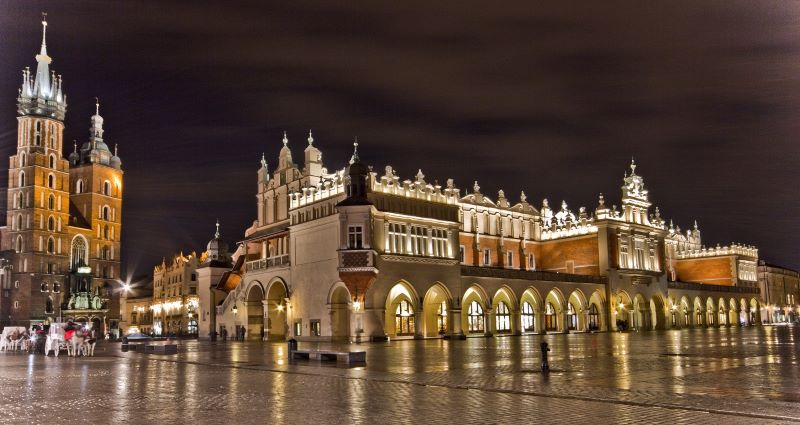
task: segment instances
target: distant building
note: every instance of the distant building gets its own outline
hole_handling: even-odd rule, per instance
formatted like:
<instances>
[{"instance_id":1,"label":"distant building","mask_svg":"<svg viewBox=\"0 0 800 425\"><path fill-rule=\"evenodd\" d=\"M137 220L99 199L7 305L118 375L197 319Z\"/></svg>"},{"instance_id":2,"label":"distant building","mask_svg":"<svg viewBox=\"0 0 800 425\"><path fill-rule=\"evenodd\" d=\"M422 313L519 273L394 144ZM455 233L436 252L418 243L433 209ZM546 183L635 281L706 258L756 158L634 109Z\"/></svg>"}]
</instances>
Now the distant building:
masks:
<instances>
[{"instance_id":1,"label":"distant building","mask_svg":"<svg viewBox=\"0 0 800 425\"><path fill-rule=\"evenodd\" d=\"M99 102L91 119L89 139L79 146L77 142L68 158L63 157L63 133L67 102L61 78L48 68L52 60L47 51L45 37L47 22L43 21L43 35L40 53L36 55L37 67L34 75L26 68L23 72L23 82L18 95L18 132L16 152L10 157L7 197L6 225L2 230L2 249L14 251L6 265L0 301L0 325L25 325L45 321L72 320L91 324L102 333L116 333L120 314L119 297L120 281L122 183L123 173L119 156L110 150L104 136L103 119L99 114Z\"/></svg>"},{"instance_id":2,"label":"distant building","mask_svg":"<svg viewBox=\"0 0 800 425\"><path fill-rule=\"evenodd\" d=\"M402 179L390 165L380 174L361 162L356 148L347 168L330 171L322 163L322 154L309 134L302 167L295 163L285 134L275 170L270 172L263 157L257 175L257 215L234 254L234 266L216 282L200 282L201 314L211 313L217 324L211 331L244 329L248 339L282 339L290 337L312 340L459 337L484 335L634 329L657 329L760 324L761 304L756 272L758 249L738 244L708 248L703 245L698 225L684 232L662 217L660 209L652 206L648 189L634 162L622 180L620 206L610 205L602 193L593 211L583 207L573 212L565 201L555 208L545 199L537 209L522 192L514 204L501 189L494 200L482 192L476 181L465 195L448 179L445 184L427 181L421 170L411 179Z\"/></svg>"},{"instance_id":3,"label":"distant building","mask_svg":"<svg viewBox=\"0 0 800 425\"><path fill-rule=\"evenodd\" d=\"M769 264L762 260L758 264L758 281L764 304L762 309L764 321L768 323L788 323L797 322L800 315L800 275L797 271L774 265Z\"/></svg>"}]
</instances>

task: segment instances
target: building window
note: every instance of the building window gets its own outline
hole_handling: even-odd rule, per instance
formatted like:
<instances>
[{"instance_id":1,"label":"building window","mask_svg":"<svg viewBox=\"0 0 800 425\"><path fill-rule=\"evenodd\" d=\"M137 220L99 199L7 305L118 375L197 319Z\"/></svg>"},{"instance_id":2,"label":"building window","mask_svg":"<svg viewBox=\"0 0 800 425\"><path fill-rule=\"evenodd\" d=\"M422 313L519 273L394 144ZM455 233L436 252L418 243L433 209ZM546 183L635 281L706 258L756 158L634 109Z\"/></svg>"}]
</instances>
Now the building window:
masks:
<instances>
[{"instance_id":1,"label":"building window","mask_svg":"<svg viewBox=\"0 0 800 425\"><path fill-rule=\"evenodd\" d=\"M496 317L496 328L497 332L502 333L507 333L511 331L510 324L510 312L506 302L500 301L497 306Z\"/></svg>"},{"instance_id":2,"label":"building window","mask_svg":"<svg viewBox=\"0 0 800 425\"><path fill-rule=\"evenodd\" d=\"M509 251L507 253L507 262L506 267L508 268L512 268L514 267L513 258L513 252Z\"/></svg>"},{"instance_id":3,"label":"building window","mask_svg":"<svg viewBox=\"0 0 800 425\"><path fill-rule=\"evenodd\" d=\"M425 255L425 241L426 237L424 228L419 226L410 226L410 230L411 246L412 250L411 254L420 256Z\"/></svg>"},{"instance_id":4,"label":"building window","mask_svg":"<svg viewBox=\"0 0 800 425\"><path fill-rule=\"evenodd\" d=\"M88 248L86 242L84 238L80 236L76 236L73 240L71 250L71 269L74 270L81 266L86 265L87 253Z\"/></svg>"},{"instance_id":5,"label":"building window","mask_svg":"<svg viewBox=\"0 0 800 425\"><path fill-rule=\"evenodd\" d=\"M191 275L191 281L196 281L196 275L197 274L193 273Z\"/></svg>"},{"instance_id":6,"label":"building window","mask_svg":"<svg viewBox=\"0 0 800 425\"><path fill-rule=\"evenodd\" d=\"M54 231L55 229L55 221L53 217L52 216L48 218L48 223L47 225L48 231Z\"/></svg>"},{"instance_id":7,"label":"building window","mask_svg":"<svg viewBox=\"0 0 800 425\"><path fill-rule=\"evenodd\" d=\"M14 286L15 289L18 289L20 285L20 282L19 281L15 281Z\"/></svg>"},{"instance_id":8,"label":"building window","mask_svg":"<svg viewBox=\"0 0 800 425\"><path fill-rule=\"evenodd\" d=\"M294 325L294 335L297 336L302 336L302 319L297 319L299 320L295 320Z\"/></svg>"},{"instance_id":9,"label":"building window","mask_svg":"<svg viewBox=\"0 0 800 425\"><path fill-rule=\"evenodd\" d=\"M19 187L22 187L26 185L25 175L24 171L21 171L19 174Z\"/></svg>"},{"instance_id":10,"label":"building window","mask_svg":"<svg viewBox=\"0 0 800 425\"><path fill-rule=\"evenodd\" d=\"M102 209L101 218L108 221L110 218L110 210L108 206L103 206Z\"/></svg>"},{"instance_id":11,"label":"building window","mask_svg":"<svg viewBox=\"0 0 800 425\"><path fill-rule=\"evenodd\" d=\"M480 333L484 332L484 320L483 309L478 301L472 301L469 306L468 311L468 332L473 333Z\"/></svg>"},{"instance_id":12,"label":"building window","mask_svg":"<svg viewBox=\"0 0 800 425\"><path fill-rule=\"evenodd\" d=\"M111 194L110 186L111 188L110 182L106 180L103 184L103 195L110 196Z\"/></svg>"},{"instance_id":13,"label":"building window","mask_svg":"<svg viewBox=\"0 0 800 425\"><path fill-rule=\"evenodd\" d=\"M348 226L348 248L353 249L361 249L363 246L363 235L362 226Z\"/></svg>"},{"instance_id":14,"label":"building window","mask_svg":"<svg viewBox=\"0 0 800 425\"><path fill-rule=\"evenodd\" d=\"M436 315L437 319L437 328L440 335L442 335L446 333L448 329L447 324L447 305L445 301L443 301L439 304Z\"/></svg>"},{"instance_id":15,"label":"building window","mask_svg":"<svg viewBox=\"0 0 800 425\"><path fill-rule=\"evenodd\" d=\"M529 302L524 302L522 306L521 319L522 323L522 327L525 332L534 332L535 320L534 312L532 306Z\"/></svg>"},{"instance_id":16,"label":"building window","mask_svg":"<svg viewBox=\"0 0 800 425\"><path fill-rule=\"evenodd\" d=\"M460 263L464 264L465 262L465 248L462 244L460 247L459 245L459 255Z\"/></svg>"},{"instance_id":17,"label":"building window","mask_svg":"<svg viewBox=\"0 0 800 425\"><path fill-rule=\"evenodd\" d=\"M52 314L54 310L53 309L53 302L52 298L48 297L46 301L45 312L45 313L50 314Z\"/></svg>"},{"instance_id":18,"label":"building window","mask_svg":"<svg viewBox=\"0 0 800 425\"><path fill-rule=\"evenodd\" d=\"M19 307L19 301L14 301L14 305L13 303L14 309L18 309Z\"/></svg>"},{"instance_id":19,"label":"building window","mask_svg":"<svg viewBox=\"0 0 800 425\"><path fill-rule=\"evenodd\" d=\"M492 265L491 264L490 249L486 248L484 248L483 253L483 264L486 266Z\"/></svg>"},{"instance_id":20,"label":"building window","mask_svg":"<svg viewBox=\"0 0 800 425\"><path fill-rule=\"evenodd\" d=\"M23 239L21 235L20 234L17 238L16 249L17 253L22 253L24 248Z\"/></svg>"},{"instance_id":21,"label":"building window","mask_svg":"<svg viewBox=\"0 0 800 425\"><path fill-rule=\"evenodd\" d=\"M551 303L547 303L545 311L545 331L557 331L557 321L556 312L554 307Z\"/></svg>"},{"instance_id":22,"label":"building window","mask_svg":"<svg viewBox=\"0 0 800 425\"><path fill-rule=\"evenodd\" d=\"M56 282L53 283L53 288L52 292L57 293L61 292L60 291L60 283Z\"/></svg>"},{"instance_id":23,"label":"building window","mask_svg":"<svg viewBox=\"0 0 800 425\"><path fill-rule=\"evenodd\" d=\"M572 303L567 303L567 314L568 330L576 330L577 328L577 316L576 312Z\"/></svg>"},{"instance_id":24,"label":"building window","mask_svg":"<svg viewBox=\"0 0 800 425\"><path fill-rule=\"evenodd\" d=\"M187 330L189 335L197 335L198 333L198 324L196 320L192 319L191 318L188 322Z\"/></svg>"},{"instance_id":25,"label":"building window","mask_svg":"<svg viewBox=\"0 0 800 425\"><path fill-rule=\"evenodd\" d=\"M79 179L76 183L76 194L78 194L83 193L84 189L84 183L82 179Z\"/></svg>"},{"instance_id":26,"label":"building window","mask_svg":"<svg viewBox=\"0 0 800 425\"><path fill-rule=\"evenodd\" d=\"M53 238L51 237L49 237L47 243L47 251L49 254L53 254L55 251L55 242Z\"/></svg>"},{"instance_id":27,"label":"building window","mask_svg":"<svg viewBox=\"0 0 800 425\"><path fill-rule=\"evenodd\" d=\"M56 168L56 159L55 155L50 155L49 158L49 168L54 169Z\"/></svg>"},{"instance_id":28,"label":"building window","mask_svg":"<svg viewBox=\"0 0 800 425\"><path fill-rule=\"evenodd\" d=\"M109 230L108 225L104 225L103 228L103 238L107 240L109 239Z\"/></svg>"},{"instance_id":29,"label":"building window","mask_svg":"<svg viewBox=\"0 0 800 425\"><path fill-rule=\"evenodd\" d=\"M48 198L48 208L51 210L55 209L55 196L51 194Z\"/></svg>"},{"instance_id":30,"label":"building window","mask_svg":"<svg viewBox=\"0 0 800 425\"><path fill-rule=\"evenodd\" d=\"M310 323L310 331L312 336L321 336L321 324L320 320L311 320Z\"/></svg>"},{"instance_id":31,"label":"building window","mask_svg":"<svg viewBox=\"0 0 800 425\"><path fill-rule=\"evenodd\" d=\"M531 253L527 255L528 261L528 270L534 270L536 269L535 258L533 254Z\"/></svg>"},{"instance_id":32,"label":"building window","mask_svg":"<svg viewBox=\"0 0 800 425\"><path fill-rule=\"evenodd\" d=\"M389 223L389 251L393 253L398 253L402 254L406 252L406 226L402 224L394 223Z\"/></svg>"},{"instance_id":33,"label":"building window","mask_svg":"<svg viewBox=\"0 0 800 425\"><path fill-rule=\"evenodd\" d=\"M401 300L396 309L396 334L400 336L414 335L414 328L415 322L413 306L406 300Z\"/></svg>"},{"instance_id":34,"label":"building window","mask_svg":"<svg viewBox=\"0 0 800 425\"><path fill-rule=\"evenodd\" d=\"M41 292L49 292L49 284L46 282L42 282L40 288Z\"/></svg>"},{"instance_id":35,"label":"building window","mask_svg":"<svg viewBox=\"0 0 800 425\"><path fill-rule=\"evenodd\" d=\"M591 304L589 309L588 320L589 321L588 325L588 329L591 331L599 330L599 312L597 307L595 304Z\"/></svg>"},{"instance_id":36,"label":"building window","mask_svg":"<svg viewBox=\"0 0 800 425\"><path fill-rule=\"evenodd\" d=\"M447 251L448 244L447 231L444 229L432 229L431 238L432 250L433 248L432 256L437 257L448 257L448 249Z\"/></svg>"},{"instance_id":37,"label":"building window","mask_svg":"<svg viewBox=\"0 0 800 425\"><path fill-rule=\"evenodd\" d=\"M55 188L55 178L51 173L50 175L49 173L47 182L48 187L52 189Z\"/></svg>"}]
</instances>

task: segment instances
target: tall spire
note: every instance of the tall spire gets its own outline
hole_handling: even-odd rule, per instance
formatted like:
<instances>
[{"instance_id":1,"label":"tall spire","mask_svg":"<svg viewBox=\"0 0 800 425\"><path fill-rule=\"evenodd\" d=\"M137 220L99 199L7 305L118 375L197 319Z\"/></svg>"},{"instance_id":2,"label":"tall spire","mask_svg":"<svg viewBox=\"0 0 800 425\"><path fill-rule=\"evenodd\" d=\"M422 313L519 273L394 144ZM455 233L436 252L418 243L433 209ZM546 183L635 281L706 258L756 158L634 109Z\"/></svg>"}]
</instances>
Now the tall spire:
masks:
<instances>
[{"instance_id":1,"label":"tall spire","mask_svg":"<svg viewBox=\"0 0 800 425\"><path fill-rule=\"evenodd\" d=\"M354 148L354 151L349 163L353 164L360 161L360 157L359 159L357 148L358 150L358 140L357 135L353 144Z\"/></svg>"},{"instance_id":2,"label":"tall spire","mask_svg":"<svg viewBox=\"0 0 800 425\"><path fill-rule=\"evenodd\" d=\"M220 237L220 224L218 218L216 221L216 226L215 239L219 239Z\"/></svg>"},{"instance_id":3,"label":"tall spire","mask_svg":"<svg viewBox=\"0 0 800 425\"><path fill-rule=\"evenodd\" d=\"M46 27L47 29L46 13L42 13L42 43L40 53L35 58L37 62L37 67L36 78L34 88L34 93L39 94L41 97L48 98L52 97L52 91L49 67L52 60L47 54L46 41Z\"/></svg>"},{"instance_id":4,"label":"tall spire","mask_svg":"<svg viewBox=\"0 0 800 425\"><path fill-rule=\"evenodd\" d=\"M61 84L61 77L52 72L49 67L53 59L47 54L46 31L48 23L46 19L47 14L42 12L42 41L40 51L35 57L37 63L35 75L31 73L27 66L23 72L23 83L18 100L18 114L23 115L34 115L57 119L63 121L66 111L66 97L63 92Z\"/></svg>"}]
</instances>

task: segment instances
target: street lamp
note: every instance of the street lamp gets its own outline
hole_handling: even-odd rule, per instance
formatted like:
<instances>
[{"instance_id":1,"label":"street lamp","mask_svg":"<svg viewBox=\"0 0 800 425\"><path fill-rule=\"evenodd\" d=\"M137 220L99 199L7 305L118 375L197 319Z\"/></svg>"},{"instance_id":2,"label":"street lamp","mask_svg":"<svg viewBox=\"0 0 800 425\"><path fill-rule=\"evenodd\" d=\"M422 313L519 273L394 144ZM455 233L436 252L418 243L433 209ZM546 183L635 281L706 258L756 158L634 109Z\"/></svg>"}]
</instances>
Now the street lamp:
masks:
<instances>
[{"instance_id":1,"label":"street lamp","mask_svg":"<svg viewBox=\"0 0 800 425\"><path fill-rule=\"evenodd\" d=\"M232 309L233 314L236 315L237 315L238 311L238 308L236 304L235 304Z\"/></svg>"}]
</instances>

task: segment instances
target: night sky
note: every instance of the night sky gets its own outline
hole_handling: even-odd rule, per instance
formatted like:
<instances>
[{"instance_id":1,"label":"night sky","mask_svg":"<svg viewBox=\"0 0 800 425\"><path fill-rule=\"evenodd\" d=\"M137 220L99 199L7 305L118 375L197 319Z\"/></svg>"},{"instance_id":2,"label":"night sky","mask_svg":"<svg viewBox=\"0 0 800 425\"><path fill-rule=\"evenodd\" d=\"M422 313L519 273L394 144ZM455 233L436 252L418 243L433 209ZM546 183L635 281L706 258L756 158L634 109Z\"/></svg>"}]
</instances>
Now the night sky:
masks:
<instances>
[{"instance_id":1,"label":"night sky","mask_svg":"<svg viewBox=\"0 0 800 425\"><path fill-rule=\"evenodd\" d=\"M123 214L123 267L128 275L150 273L155 264L177 252L201 251L214 232L214 219L221 219L223 238L235 243L256 217L256 175L262 151L274 169L285 129L296 161L301 162L309 127L329 169L342 168L351 153L353 136L359 136L361 158L380 171L390 163L405 180L421 168L429 181L453 178L464 194L476 179L493 200L499 188L515 203L522 189L538 208L544 196L557 206L564 198L575 212L583 204L592 212L602 191L609 204L619 204L621 180L633 155L661 214L687 230L697 218L706 245L741 243L758 245L763 260L795 268L800 267L796 246L800 232L798 183L800 103L800 5L795 2L612 1L556 4L502 2L502 9L485 2L284 2L108 1L0 1L0 159L15 151L17 91L24 66L34 67L41 40L40 11L48 12L48 54L54 59L51 68L62 74L69 103L64 141L86 141L95 95L100 97L108 145L118 143L125 172ZM1 160L0 185L7 185L6 160Z\"/></svg>"}]
</instances>

